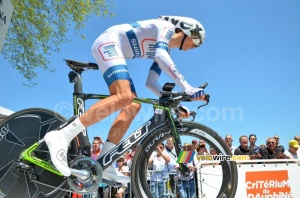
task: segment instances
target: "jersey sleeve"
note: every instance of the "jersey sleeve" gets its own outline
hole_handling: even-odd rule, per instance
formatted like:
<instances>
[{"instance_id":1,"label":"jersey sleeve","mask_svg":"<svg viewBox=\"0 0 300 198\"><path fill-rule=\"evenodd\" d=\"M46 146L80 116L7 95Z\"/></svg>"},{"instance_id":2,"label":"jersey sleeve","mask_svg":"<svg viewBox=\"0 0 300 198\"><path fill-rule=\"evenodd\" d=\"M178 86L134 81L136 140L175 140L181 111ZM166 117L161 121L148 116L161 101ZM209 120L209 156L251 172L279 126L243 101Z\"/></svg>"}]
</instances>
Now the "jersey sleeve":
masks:
<instances>
[{"instance_id":1,"label":"jersey sleeve","mask_svg":"<svg viewBox=\"0 0 300 198\"><path fill-rule=\"evenodd\" d=\"M149 71L146 83L146 87L150 89L153 93L159 97L161 96L160 92L162 88L158 81L158 79L161 73L161 70L157 63L157 62L154 61Z\"/></svg>"},{"instance_id":2,"label":"jersey sleeve","mask_svg":"<svg viewBox=\"0 0 300 198\"><path fill-rule=\"evenodd\" d=\"M162 70L170 77L174 80L177 85L184 91L188 89L192 88L187 82L184 78L182 74L179 72L169 54L169 43L175 31L174 25L173 27L172 24L167 22L168 23L164 23L160 26L158 26L158 32L156 45L156 49L155 60L161 69ZM170 24L169 26L165 24Z\"/></svg>"}]
</instances>

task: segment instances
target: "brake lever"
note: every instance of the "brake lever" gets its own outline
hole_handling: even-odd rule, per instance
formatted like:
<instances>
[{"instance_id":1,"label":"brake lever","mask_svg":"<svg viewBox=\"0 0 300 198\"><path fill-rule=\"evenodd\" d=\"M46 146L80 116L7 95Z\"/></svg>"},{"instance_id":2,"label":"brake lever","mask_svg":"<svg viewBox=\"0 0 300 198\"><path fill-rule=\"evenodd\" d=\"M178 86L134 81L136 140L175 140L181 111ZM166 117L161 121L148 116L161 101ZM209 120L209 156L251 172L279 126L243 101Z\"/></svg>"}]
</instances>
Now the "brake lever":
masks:
<instances>
[{"instance_id":1,"label":"brake lever","mask_svg":"<svg viewBox=\"0 0 300 198\"><path fill-rule=\"evenodd\" d=\"M190 115L193 119L190 121L194 121L195 120L196 112L195 111L192 111L191 110Z\"/></svg>"},{"instance_id":2,"label":"brake lever","mask_svg":"<svg viewBox=\"0 0 300 198\"><path fill-rule=\"evenodd\" d=\"M208 105L210 99L210 95L209 94L205 94L205 98L204 98L206 101L206 103L202 105L201 105L196 109L199 109L204 106Z\"/></svg>"}]
</instances>

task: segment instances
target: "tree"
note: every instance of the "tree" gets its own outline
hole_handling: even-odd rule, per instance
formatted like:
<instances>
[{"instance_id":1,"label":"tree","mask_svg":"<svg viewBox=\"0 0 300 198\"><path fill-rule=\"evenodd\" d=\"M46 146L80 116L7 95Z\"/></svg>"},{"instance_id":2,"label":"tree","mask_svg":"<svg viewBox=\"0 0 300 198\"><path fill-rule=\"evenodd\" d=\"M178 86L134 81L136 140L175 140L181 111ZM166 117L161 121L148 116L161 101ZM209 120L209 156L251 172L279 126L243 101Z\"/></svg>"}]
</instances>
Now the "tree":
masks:
<instances>
[{"instance_id":1,"label":"tree","mask_svg":"<svg viewBox=\"0 0 300 198\"><path fill-rule=\"evenodd\" d=\"M3 57L11 64L13 68L18 70L25 80L24 85L33 86L37 84L33 81L37 76L36 69L41 68L48 71L55 71L47 66L50 62L46 59L51 53L60 51L60 44L71 41L66 38L66 34L70 27L74 27L75 33L84 38L85 38L79 30L85 27L85 23L89 17L95 14L102 17L110 16L111 17L115 15L109 11L113 8L110 1L102 0L20 0L10 0L14 7L14 11L11 19L11 23L8 32L2 51Z\"/></svg>"}]
</instances>

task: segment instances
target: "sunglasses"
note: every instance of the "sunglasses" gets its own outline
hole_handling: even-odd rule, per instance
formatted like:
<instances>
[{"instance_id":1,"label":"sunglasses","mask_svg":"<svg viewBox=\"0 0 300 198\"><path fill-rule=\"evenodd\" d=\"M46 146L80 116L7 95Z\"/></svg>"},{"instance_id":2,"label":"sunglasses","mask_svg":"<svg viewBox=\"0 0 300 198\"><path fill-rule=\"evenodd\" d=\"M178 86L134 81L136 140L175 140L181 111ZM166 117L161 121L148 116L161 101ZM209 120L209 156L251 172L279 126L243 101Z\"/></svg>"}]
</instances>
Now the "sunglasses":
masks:
<instances>
[{"instance_id":1,"label":"sunglasses","mask_svg":"<svg viewBox=\"0 0 300 198\"><path fill-rule=\"evenodd\" d=\"M275 142L267 142L267 144L275 144Z\"/></svg>"}]
</instances>

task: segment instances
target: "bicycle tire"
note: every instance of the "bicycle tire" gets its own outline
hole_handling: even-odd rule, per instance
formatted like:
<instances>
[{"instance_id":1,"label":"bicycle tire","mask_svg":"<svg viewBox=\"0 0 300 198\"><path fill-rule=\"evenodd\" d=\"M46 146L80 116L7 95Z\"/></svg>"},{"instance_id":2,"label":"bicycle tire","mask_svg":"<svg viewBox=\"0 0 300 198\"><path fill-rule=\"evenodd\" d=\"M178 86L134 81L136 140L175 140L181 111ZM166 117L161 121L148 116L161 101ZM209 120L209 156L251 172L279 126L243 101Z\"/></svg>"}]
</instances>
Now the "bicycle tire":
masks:
<instances>
[{"instance_id":1,"label":"bicycle tire","mask_svg":"<svg viewBox=\"0 0 300 198\"><path fill-rule=\"evenodd\" d=\"M35 183L30 181L27 174L24 170L19 170L13 167L17 164L20 152L44 137L47 132L53 130L66 121L64 117L50 110L41 108L28 108L14 113L8 117L2 122L0 124L0 131L1 135L0 140L0 193L2 193L2 197L14 198L16 197L23 198L62 197L67 193L61 190ZM68 186L65 178L54 174L37 166L33 165L32 166L37 177L37 181L56 187L65 188ZM46 145L44 142L38 150L33 153L40 159L51 159ZM68 153L71 154L77 154L77 146L75 141L73 140L70 145ZM74 156L69 159L72 160Z\"/></svg>"},{"instance_id":2,"label":"bicycle tire","mask_svg":"<svg viewBox=\"0 0 300 198\"><path fill-rule=\"evenodd\" d=\"M171 137L170 128L168 125L164 124L164 125L158 127L151 132L149 136L145 137L138 148L134 156L133 163L132 162L131 181L132 185L134 194L137 197L152 197L149 187L148 188L147 173L146 175L148 161L152 153L157 145L162 142ZM231 155L231 151L227 146L224 141L216 132L209 128L201 124L193 122L182 122L182 126L178 128L178 132L182 142L183 141L182 137L186 136L204 140L206 142L215 149L217 153L221 153L225 155ZM222 178L222 183L220 188L216 195L212 196L208 195L197 196L200 197L205 197L209 198L211 197L216 198L229 197L233 197L235 196L238 180L238 174L237 169L236 162L232 161L221 161L222 171L223 171Z\"/></svg>"}]
</instances>

